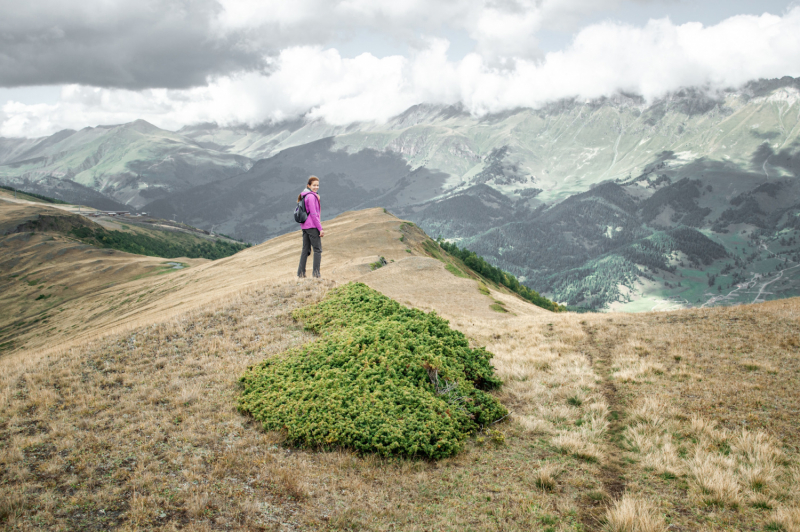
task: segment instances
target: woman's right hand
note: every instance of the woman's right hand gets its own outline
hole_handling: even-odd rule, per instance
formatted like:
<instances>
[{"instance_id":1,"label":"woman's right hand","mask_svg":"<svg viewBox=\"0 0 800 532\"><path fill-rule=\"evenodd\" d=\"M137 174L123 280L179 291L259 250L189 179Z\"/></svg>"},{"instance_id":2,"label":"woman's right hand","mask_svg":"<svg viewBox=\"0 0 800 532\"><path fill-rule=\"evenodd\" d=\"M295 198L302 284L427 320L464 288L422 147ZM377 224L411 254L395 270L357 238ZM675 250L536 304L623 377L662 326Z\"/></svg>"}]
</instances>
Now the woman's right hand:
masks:
<instances>
[{"instance_id":1,"label":"woman's right hand","mask_svg":"<svg viewBox=\"0 0 800 532\"><path fill-rule=\"evenodd\" d=\"M320 230L320 237L324 237L324 230Z\"/></svg>"}]
</instances>

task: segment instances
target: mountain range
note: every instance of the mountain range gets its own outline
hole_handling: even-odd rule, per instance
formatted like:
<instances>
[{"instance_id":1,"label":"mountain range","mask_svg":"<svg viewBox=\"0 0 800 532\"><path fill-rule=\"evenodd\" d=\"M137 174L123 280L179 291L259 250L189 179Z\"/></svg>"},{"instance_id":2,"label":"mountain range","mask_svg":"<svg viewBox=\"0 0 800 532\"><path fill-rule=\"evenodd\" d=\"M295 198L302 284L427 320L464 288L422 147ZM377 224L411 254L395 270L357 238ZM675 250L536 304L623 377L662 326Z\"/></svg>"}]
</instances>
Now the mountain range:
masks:
<instances>
[{"instance_id":1,"label":"mountain range","mask_svg":"<svg viewBox=\"0 0 800 532\"><path fill-rule=\"evenodd\" d=\"M538 109L517 109L494 115L473 117L463 107L420 104L384 123L359 123L342 126L304 120L252 127L198 124L170 133L141 120L127 124L66 130L42 139L0 139L0 180L3 184L99 208L134 209L256 243L297 228L289 214L308 174L320 176L324 216L377 205L416 223L428 233L457 242L518 277L530 287L560 302L595 309L648 310L761 301L800 294L800 127L800 79L788 78L750 82L742 87L716 93L690 87L652 102L628 93L590 101L562 100Z\"/></svg>"}]
</instances>

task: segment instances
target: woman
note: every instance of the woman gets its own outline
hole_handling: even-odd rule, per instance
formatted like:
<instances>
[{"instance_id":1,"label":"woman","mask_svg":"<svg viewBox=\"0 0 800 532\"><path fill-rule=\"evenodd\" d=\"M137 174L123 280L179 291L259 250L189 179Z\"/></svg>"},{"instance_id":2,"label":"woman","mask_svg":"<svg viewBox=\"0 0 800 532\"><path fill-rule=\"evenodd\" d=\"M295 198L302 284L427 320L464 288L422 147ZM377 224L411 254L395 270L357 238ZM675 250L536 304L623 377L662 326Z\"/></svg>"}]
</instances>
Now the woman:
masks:
<instances>
[{"instance_id":1,"label":"woman","mask_svg":"<svg viewBox=\"0 0 800 532\"><path fill-rule=\"evenodd\" d=\"M312 276L316 278L320 278L320 268L322 248L321 247L321 239L324 235L324 231L321 225L320 215L321 209L320 199L317 193L319 188L319 179L313 175L308 178L307 187L298 197L298 201L304 201L306 210L308 217L301 227L302 228L303 246L298 269L297 274L299 278L306 278L306 264L307 258L311 253L312 247L314 252Z\"/></svg>"}]
</instances>

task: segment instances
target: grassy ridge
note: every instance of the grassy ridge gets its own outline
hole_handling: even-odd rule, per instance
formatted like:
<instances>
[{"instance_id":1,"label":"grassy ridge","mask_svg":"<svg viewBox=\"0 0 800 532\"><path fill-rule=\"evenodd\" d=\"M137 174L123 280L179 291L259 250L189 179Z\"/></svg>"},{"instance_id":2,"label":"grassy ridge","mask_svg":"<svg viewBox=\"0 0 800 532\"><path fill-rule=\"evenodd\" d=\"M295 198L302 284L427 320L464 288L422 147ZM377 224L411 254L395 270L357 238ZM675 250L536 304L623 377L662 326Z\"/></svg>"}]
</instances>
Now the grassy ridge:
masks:
<instances>
[{"instance_id":1,"label":"grassy ridge","mask_svg":"<svg viewBox=\"0 0 800 532\"><path fill-rule=\"evenodd\" d=\"M565 309L554 302L542 296L537 292L520 283L515 276L491 265L480 256L465 248L459 248L456 244L450 243L440 239L438 242L439 246L452 256L456 257L475 272L492 281L508 288L536 306L557 312Z\"/></svg>"},{"instance_id":2,"label":"grassy ridge","mask_svg":"<svg viewBox=\"0 0 800 532\"><path fill-rule=\"evenodd\" d=\"M86 242L101 248L111 248L135 254L154 256L166 258L175 258L179 257L217 259L232 255L250 246L249 244L242 244L220 240L212 241L196 238L183 238L177 234L169 240L154 237L143 234L133 234L116 230L109 231L103 228L78 227L71 230L70 234Z\"/></svg>"},{"instance_id":3,"label":"grassy ridge","mask_svg":"<svg viewBox=\"0 0 800 532\"><path fill-rule=\"evenodd\" d=\"M303 446L343 447L386 455L423 456L435 459L452 455L460 451L468 434L507 415L507 411L494 397L484 392L501 384L489 362L493 356L482 348L470 349L466 337L435 314L407 308L360 283L352 283L333 290L318 304L295 311L292 316L305 322L305 327L322 335L319 341L288 352L283 358L272 358L250 369L241 379L244 389L239 404L240 411L250 413L269 430L285 430L290 441Z\"/></svg>"},{"instance_id":4,"label":"grassy ridge","mask_svg":"<svg viewBox=\"0 0 800 532\"><path fill-rule=\"evenodd\" d=\"M67 202L57 199L42 195L36 193L28 192L8 186L4 185L0 185L0 189L7 190L11 192L15 192L29 197L38 199L45 202L53 204L67 204Z\"/></svg>"}]
</instances>

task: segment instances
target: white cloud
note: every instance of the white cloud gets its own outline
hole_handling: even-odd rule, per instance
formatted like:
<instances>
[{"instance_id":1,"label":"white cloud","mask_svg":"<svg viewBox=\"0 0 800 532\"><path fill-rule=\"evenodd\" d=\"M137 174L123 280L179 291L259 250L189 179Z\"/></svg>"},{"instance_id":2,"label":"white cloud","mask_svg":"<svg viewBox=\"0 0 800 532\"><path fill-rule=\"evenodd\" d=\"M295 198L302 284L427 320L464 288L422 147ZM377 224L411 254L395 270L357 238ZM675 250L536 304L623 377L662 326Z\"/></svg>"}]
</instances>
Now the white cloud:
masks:
<instances>
[{"instance_id":1,"label":"white cloud","mask_svg":"<svg viewBox=\"0 0 800 532\"><path fill-rule=\"evenodd\" d=\"M171 130L195 122L214 121L223 124L276 121L305 115L337 124L369 120L384 120L417 103L464 103L475 115L523 106L535 106L564 97L593 98L621 91L637 93L651 99L688 85L717 89L738 86L752 79L800 75L800 6L783 15L735 16L709 28L696 23L677 25L666 19L652 20L642 27L607 22L591 25L578 32L569 48L539 58L513 57L500 66L495 59L476 52L457 62L447 61L447 41L430 38L420 50L410 55L377 58L369 54L344 59L336 50L315 46L298 46L284 49L277 57L267 59L272 74L253 72L218 77L206 86L181 90L152 89L141 91L66 86L56 105L26 105L11 102L2 107L1 136L41 136L66 127L75 128L104 123L119 123L141 118Z\"/></svg>"},{"instance_id":2,"label":"white cloud","mask_svg":"<svg viewBox=\"0 0 800 532\"><path fill-rule=\"evenodd\" d=\"M615 8L622 4L622 0L439 0L432 2L425 0L296 0L292 2L265 2L258 0L219 0L223 10L215 20L215 27L221 35L245 30L255 40L274 42L277 35L282 41L297 45L308 44L323 44L335 37L361 28L401 37L410 44L416 45L420 35L437 36L442 27L466 31L475 42L479 53L492 60L502 57L528 57L538 55L536 32L545 27L571 31L577 28L580 21L596 12Z\"/></svg>"}]
</instances>

